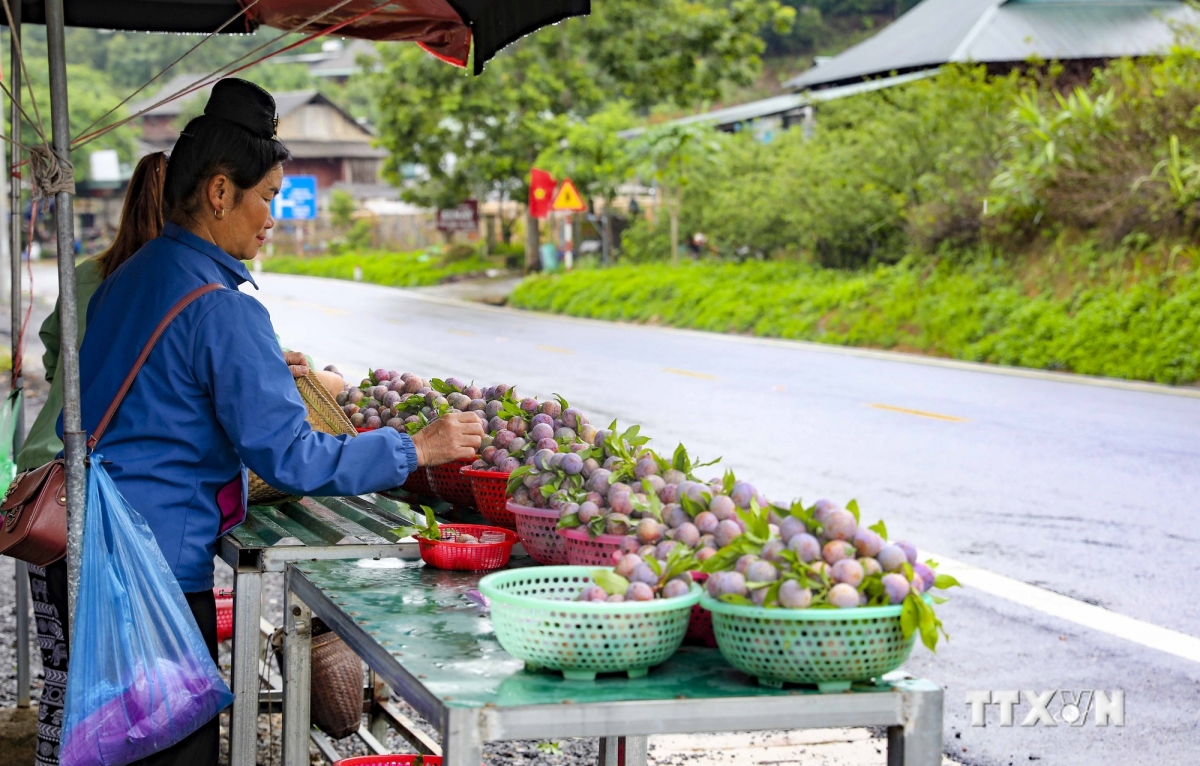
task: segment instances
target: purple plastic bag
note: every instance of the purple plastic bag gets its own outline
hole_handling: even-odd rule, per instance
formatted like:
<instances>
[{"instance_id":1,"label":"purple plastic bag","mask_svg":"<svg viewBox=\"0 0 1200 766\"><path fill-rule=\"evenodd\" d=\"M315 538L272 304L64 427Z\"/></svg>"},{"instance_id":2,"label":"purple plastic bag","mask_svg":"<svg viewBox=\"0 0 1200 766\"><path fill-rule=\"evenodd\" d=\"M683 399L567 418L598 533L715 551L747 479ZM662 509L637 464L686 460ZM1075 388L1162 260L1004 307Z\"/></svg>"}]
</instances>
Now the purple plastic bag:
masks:
<instances>
[{"instance_id":1,"label":"purple plastic bag","mask_svg":"<svg viewBox=\"0 0 1200 766\"><path fill-rule=\"evenodd\" d=\"M89 471L81 576L65 700L66 716L59 756L60 766L124 766L174 745L214 717L234 699L212 661L186 600L145 521L122 497L101 464L102 457L94 454Z\"/></svg>"}]
</instances>

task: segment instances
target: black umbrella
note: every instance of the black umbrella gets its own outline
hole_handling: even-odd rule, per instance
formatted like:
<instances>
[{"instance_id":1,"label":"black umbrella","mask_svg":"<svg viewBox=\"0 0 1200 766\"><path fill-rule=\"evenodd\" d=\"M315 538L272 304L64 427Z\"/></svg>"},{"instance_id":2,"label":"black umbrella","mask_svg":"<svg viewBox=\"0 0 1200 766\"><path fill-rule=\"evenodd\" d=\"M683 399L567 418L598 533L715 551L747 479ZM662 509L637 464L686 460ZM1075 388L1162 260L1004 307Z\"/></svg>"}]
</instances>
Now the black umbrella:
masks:
<instances>
[{"instance_id":1,"label":"black umbrella","mask_svg":"<svg viewBox=\"0 0 1200 766\"><path fill-rule=\"evenodd\" d=\"M338 0L260 0L223 31L240 33L253 32L259 25L311 33L337 27L333 35L378 40L413 41L421 44L437 56L459 65L465 65L473 38L475 74L503 47L540 28L573 16L589 14L591 0L413 0L392 4L376 0L353 0L344 4ZM235 0L63 0L65 26L153 32L207 33L217 29L250 2ZM20 0L23 23L45 24L44 0Z\"/></svg>"}]
</instances>

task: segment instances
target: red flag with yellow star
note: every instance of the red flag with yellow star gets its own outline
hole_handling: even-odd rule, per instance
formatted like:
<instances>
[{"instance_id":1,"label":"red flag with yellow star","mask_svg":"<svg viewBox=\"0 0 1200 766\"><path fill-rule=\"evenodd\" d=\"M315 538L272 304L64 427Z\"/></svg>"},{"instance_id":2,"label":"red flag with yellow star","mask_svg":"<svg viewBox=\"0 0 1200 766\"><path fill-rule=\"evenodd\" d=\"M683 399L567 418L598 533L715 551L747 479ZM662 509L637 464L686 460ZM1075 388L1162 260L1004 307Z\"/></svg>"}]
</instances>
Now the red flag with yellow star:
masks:
<instances>
[{"instance_id":1,"label":"red flag with yellow star","mask_svg":"<svg viewBox=\"0 0 1200 766\"><path fill-rule=\"evenodd\" d=\"M529 205L531 215L539 219L546 218L550 212L553 195L556 186L556 182L548 172L531 167L530 176Z\"/></svg>"}]
</instances>

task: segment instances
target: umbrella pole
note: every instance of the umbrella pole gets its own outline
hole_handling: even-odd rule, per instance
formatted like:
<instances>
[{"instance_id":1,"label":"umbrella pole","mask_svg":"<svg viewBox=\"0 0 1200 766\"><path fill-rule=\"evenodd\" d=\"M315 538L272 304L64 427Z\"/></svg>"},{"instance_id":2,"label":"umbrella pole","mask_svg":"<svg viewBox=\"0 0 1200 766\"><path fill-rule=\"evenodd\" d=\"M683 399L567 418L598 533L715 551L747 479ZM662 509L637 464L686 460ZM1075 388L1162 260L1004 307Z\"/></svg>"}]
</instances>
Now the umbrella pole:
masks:
<instances>
[{"instance_id":1,"label":"umbrella pole","mask_svg":"<svg viewBox=\"0 0 1200 766\"><path fill-rule=\"evenodd\" d=\"M81 424L79 348L74 257L73 201L71 192L60 191L55 194L55 209L59 286L63 396L63 423L65 454L68 531L68 547L69 639L74 637L74 619L79 583L85 490L84 461L86 446ZM54 154L62 161L70 159L70 143L63 0L45 0L46 27L51 103L52 141Z\"/></svg>"},{"instance_id":2,"label":"umbrella pole","mask_svg":"<svg viewBox=\"0 0 1200 766\"><path fill-rule=\"evenodd\" d=\"M12 3L11 8L13 26L10 30L11 63L10 70L10 87L13 97L11 108L11 124L10 163L8 171L9 199L11 298L11 338L14 355L17 350L23 315L21 308L22 296L21 281L21 183L12 171L20 159L21 119L19 108L22 88L20 62L16 42L20 37L21 3ZM17 695L18 707L30 707L30 662L29 579L27 563L15 560L15 572ZM18 398L18 406L13 415L15 421L13 433L12 457L14 461L23 444L25 432L23 401ZM23 391L23 376L13 374L12 385L13 391Z\"/></svg>"}]
</instances>

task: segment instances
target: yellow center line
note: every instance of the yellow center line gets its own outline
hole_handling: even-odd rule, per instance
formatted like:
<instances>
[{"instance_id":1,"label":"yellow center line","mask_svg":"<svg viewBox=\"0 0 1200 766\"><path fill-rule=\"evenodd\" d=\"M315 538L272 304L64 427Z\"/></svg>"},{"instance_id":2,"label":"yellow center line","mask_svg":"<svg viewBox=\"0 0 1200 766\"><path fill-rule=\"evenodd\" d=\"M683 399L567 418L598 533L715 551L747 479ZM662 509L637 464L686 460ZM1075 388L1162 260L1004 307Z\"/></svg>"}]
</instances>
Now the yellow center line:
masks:
<instances>
[{"instance_id":1,"label":"yellow center line","mask_svg":"<svg viewBox=\"0 0 1200 766\"><path fill-rule=\"evenodd\" d=\"M540 350L553 353L568 355L574 353L570 349L541 344L536 347Z\"/></svg>"},{"instance_id":2,"label":"yellow center line","mask_svg":"<svg viewBox=\"0 0 1200 766\"><path fill-rule=\"evenodd\" d=\"M663 368L663 371L671 374L698 379L707 380L718 380L717 376L676 368Z\"/></svg>"},{"instance_id":3,"label":"yellow center line","mask_svg":"<svg viewBox=\"0 0 1200 766\"><path fill-rule=\"evenodd\" d=\"M318 311L328 315L344 316L349 315L351 313L347 310L324 306L319 304L301 301L293 299L285 299L286 304Z\"/></svg>"},{"instance_id":4,"label":"yellow center line","mask_svg":"<svg viewBox=\"0 0 1200 766\"><path fill-rule=\"evenodd\" d=\"M461 330L457 329L449 329L448 332L457 335L467 337L474 337L474 333L470 331Z\"/></svg>"},{"instance_id":5,"label":"yellow center line","mask_svg":"<svg viewBox=\"0 0 1200 766\"><path fill-rule=\"evenodd\" d=\"M967 418L924 411L876 403L868 405L873 408L888 411L951 422L967 422Z\"/></svg>"}]
</instances>

